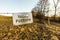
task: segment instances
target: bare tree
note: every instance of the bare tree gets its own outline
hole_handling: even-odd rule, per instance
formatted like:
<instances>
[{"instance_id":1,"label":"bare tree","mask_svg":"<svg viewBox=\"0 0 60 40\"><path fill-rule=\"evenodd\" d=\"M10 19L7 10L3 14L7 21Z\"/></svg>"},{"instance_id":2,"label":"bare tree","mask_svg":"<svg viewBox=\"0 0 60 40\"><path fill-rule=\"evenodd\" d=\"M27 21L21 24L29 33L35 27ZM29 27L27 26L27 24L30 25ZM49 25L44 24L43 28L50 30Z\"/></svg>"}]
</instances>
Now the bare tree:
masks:
<instances>
[{"instance_id":1,"label":"bare tree","mask_svg":"<svg viewBox=\"0 0 60 40\"><path fill-rule=\"evenodd\" d=\"M34 9L37 13L37 18L38 18L43 21L44 21L45 15L46 13L48 16L47 20L48 18L48 24L50 24L49 12L49 0L39 0L39 1L35 7L34 7L32 11L34 11ZM34 12L34 14L35 14L35 13Z\"/></svg>"},{"instance_id":2,"label":"bare tree","mask_svg":"<svg viewBox=\"0 0 60 40\"><path fill-rule=\"evenodd\" d=\"M56 17L57 7L60 0L53 0L55 11L54 19Z\"/></svg>"},{"instance_id":3,"label":"bare tree","mask_svg":"<svg viewBox=\"0 0 60 40\"><path fill-rule=\"evenodd\" d=\"M48 24L50 24L50 19L48 11L49 13L49 0L39 0L39 3L37 4L38 10L38 12L45 16L45 14L48 14ZM44 20L44 17L43 18Z\"/></svg>"},{"instance_id":4,"label":"bare tree","mask_svg":"<svg viewBox=\"0 0 60 40\"><path fill-rule=\"evenodd\" d=\"M48 3L47 1L49 0L39 0L38 5L37 3L38 11L42 13L41 14L45 15L46 10Z\"/></svg>"}]
</instances>

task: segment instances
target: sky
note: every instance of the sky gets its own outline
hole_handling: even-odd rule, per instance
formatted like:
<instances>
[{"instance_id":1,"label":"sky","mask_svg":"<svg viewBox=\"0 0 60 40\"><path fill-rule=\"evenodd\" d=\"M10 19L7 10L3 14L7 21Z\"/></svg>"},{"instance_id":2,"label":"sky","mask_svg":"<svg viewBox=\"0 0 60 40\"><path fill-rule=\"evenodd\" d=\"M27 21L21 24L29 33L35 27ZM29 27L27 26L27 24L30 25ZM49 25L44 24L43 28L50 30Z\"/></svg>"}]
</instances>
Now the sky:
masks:
<instances>
[{"instance_id":1,"label":"sky","mask_svg":"<svg viewBox=\"0 0 60 40\"><path fill-rule=\"evenodd\" d=\"M52 11L49 12L49 16L53 16L55 13L56 12L52 10L55 10L54 5L54 4L53 0L50 0L49 2L50 4L49 5L49 9ZM59 14L60 10L60 0L57 6L57 10L56 15L59 16L60 16L60 12ZM57 4L57 0L54 0L55 2L55 4Z\"/></svg>"},{"instance_id":2,"label":"sky","mask_svg":"<svg viewBox=\"0 0 60 40\"><path fill-rule=\"evenodd\" d=\"M0 0L0 14L5 15L7 15L7 14L1 14L3 13L12 13L25 12L31 12L31 11L36 5L39 0ZM53 10L54 10L54 6L53 8L54 5L53 0L49 0L50 4L50 9ZM53 13L55 12L52 12L51 14L51 12L50 11L50 15L54 15L52 13ZM60 2L58 6L59 8L60 6ZM8 14L8 16L11 15L9 14ZM55 0L55 1L56 1L57 0Z\"/></svg>"},{"instance_id":3,"label":"sky","mask_svg":"<svg viewBox=\"0 0 60 40\"><path fill-rule=\"evenodd\" d=\"M11 15L13 14L1 14L4 13L11 13L24 12L29 12L34 8L38 1L39 0L0 0L0 15L12 16Z\"/></svg>"},{"instance_id":4,"label":"sky","mask_svg":"<svg viewBox=\"0 0 60 40\"><path fill-rule=\"evenodd\" d=\"M38 0L0 0L0 13L10 13L23 12L30 12L32 9L36 4Z\"/></svg>"}]
</instances>

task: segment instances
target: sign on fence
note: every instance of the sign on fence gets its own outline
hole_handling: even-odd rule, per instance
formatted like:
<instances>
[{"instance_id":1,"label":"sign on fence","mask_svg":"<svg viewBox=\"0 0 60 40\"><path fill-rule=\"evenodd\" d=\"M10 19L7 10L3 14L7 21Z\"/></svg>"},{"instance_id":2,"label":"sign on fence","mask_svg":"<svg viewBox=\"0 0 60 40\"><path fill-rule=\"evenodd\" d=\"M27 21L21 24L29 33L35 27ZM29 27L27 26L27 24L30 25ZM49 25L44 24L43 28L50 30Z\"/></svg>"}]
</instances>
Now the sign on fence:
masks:
<instances>
[{"instance_id":1,"label":"sign on fence","mask_svg":"<svg viewBox=\"0 0 60 40\"><path fill-rule=\"evenodd\" d=\"M22 12L24 13L13 13L13 25L21 25L31 23L33 22L32 13L26 12Z\"/></svg>"}]
</instances>

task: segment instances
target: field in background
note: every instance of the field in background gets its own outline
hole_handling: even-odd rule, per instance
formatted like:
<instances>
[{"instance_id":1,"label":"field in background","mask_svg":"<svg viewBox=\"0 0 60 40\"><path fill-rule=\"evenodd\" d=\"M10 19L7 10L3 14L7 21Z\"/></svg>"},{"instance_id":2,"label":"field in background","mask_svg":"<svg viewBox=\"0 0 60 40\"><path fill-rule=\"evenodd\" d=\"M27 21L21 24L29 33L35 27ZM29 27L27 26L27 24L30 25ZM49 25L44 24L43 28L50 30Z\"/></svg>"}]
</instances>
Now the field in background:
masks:
<instances>
[{"instance_id":1,"label":"field in background","mask_svg":"<svg viewBox=\"0 0 60 40\"><path fill-rule=\"evenodd\" d=\"M60 38L60 27L57 26L52 24L50 25L49 25L46 23L40 23L36 22L35 18L34 21L34 23L30 24L23 25L15 26L13 24L12 17L4 16L0 16L0 40L59 40Z\"/></svg>"}]
</instances>

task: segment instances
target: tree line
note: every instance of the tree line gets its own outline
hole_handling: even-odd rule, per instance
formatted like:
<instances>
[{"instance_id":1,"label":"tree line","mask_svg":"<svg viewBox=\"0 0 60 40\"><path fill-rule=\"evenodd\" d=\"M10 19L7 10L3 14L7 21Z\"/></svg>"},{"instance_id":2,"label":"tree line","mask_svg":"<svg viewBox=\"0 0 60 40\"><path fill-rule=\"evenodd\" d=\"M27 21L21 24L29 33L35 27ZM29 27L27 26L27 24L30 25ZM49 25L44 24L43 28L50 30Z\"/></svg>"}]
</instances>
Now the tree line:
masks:
<instances>
[{"instance_id":1,"label":"tree line","mask_svg":"<svg viewBox=\"0 0 60 40\"><path fill-rule=\"evenodd\" d=\"M57 8L59 3L60 3L60 0L52 0L54 5L53 4L54 8L54 15L53 16L49 15L50 13L49 14L50 10L50 5L49 1L51 0L39 0L39 1L36 6L32 9L32 13L35 13L33 15L37 17L38 18L42 18L43 20L46 19L48 20L48 24L50 24L50 20L55 20L53 21L58 20L60 20L60 14L59 17L55 17L58 15L56 15L58 10L60 9L60 8ZM51 13L53 14L52 11ZM53 8L52 7L52 9L53 9Z\"/></svg>"}]
</instances>

